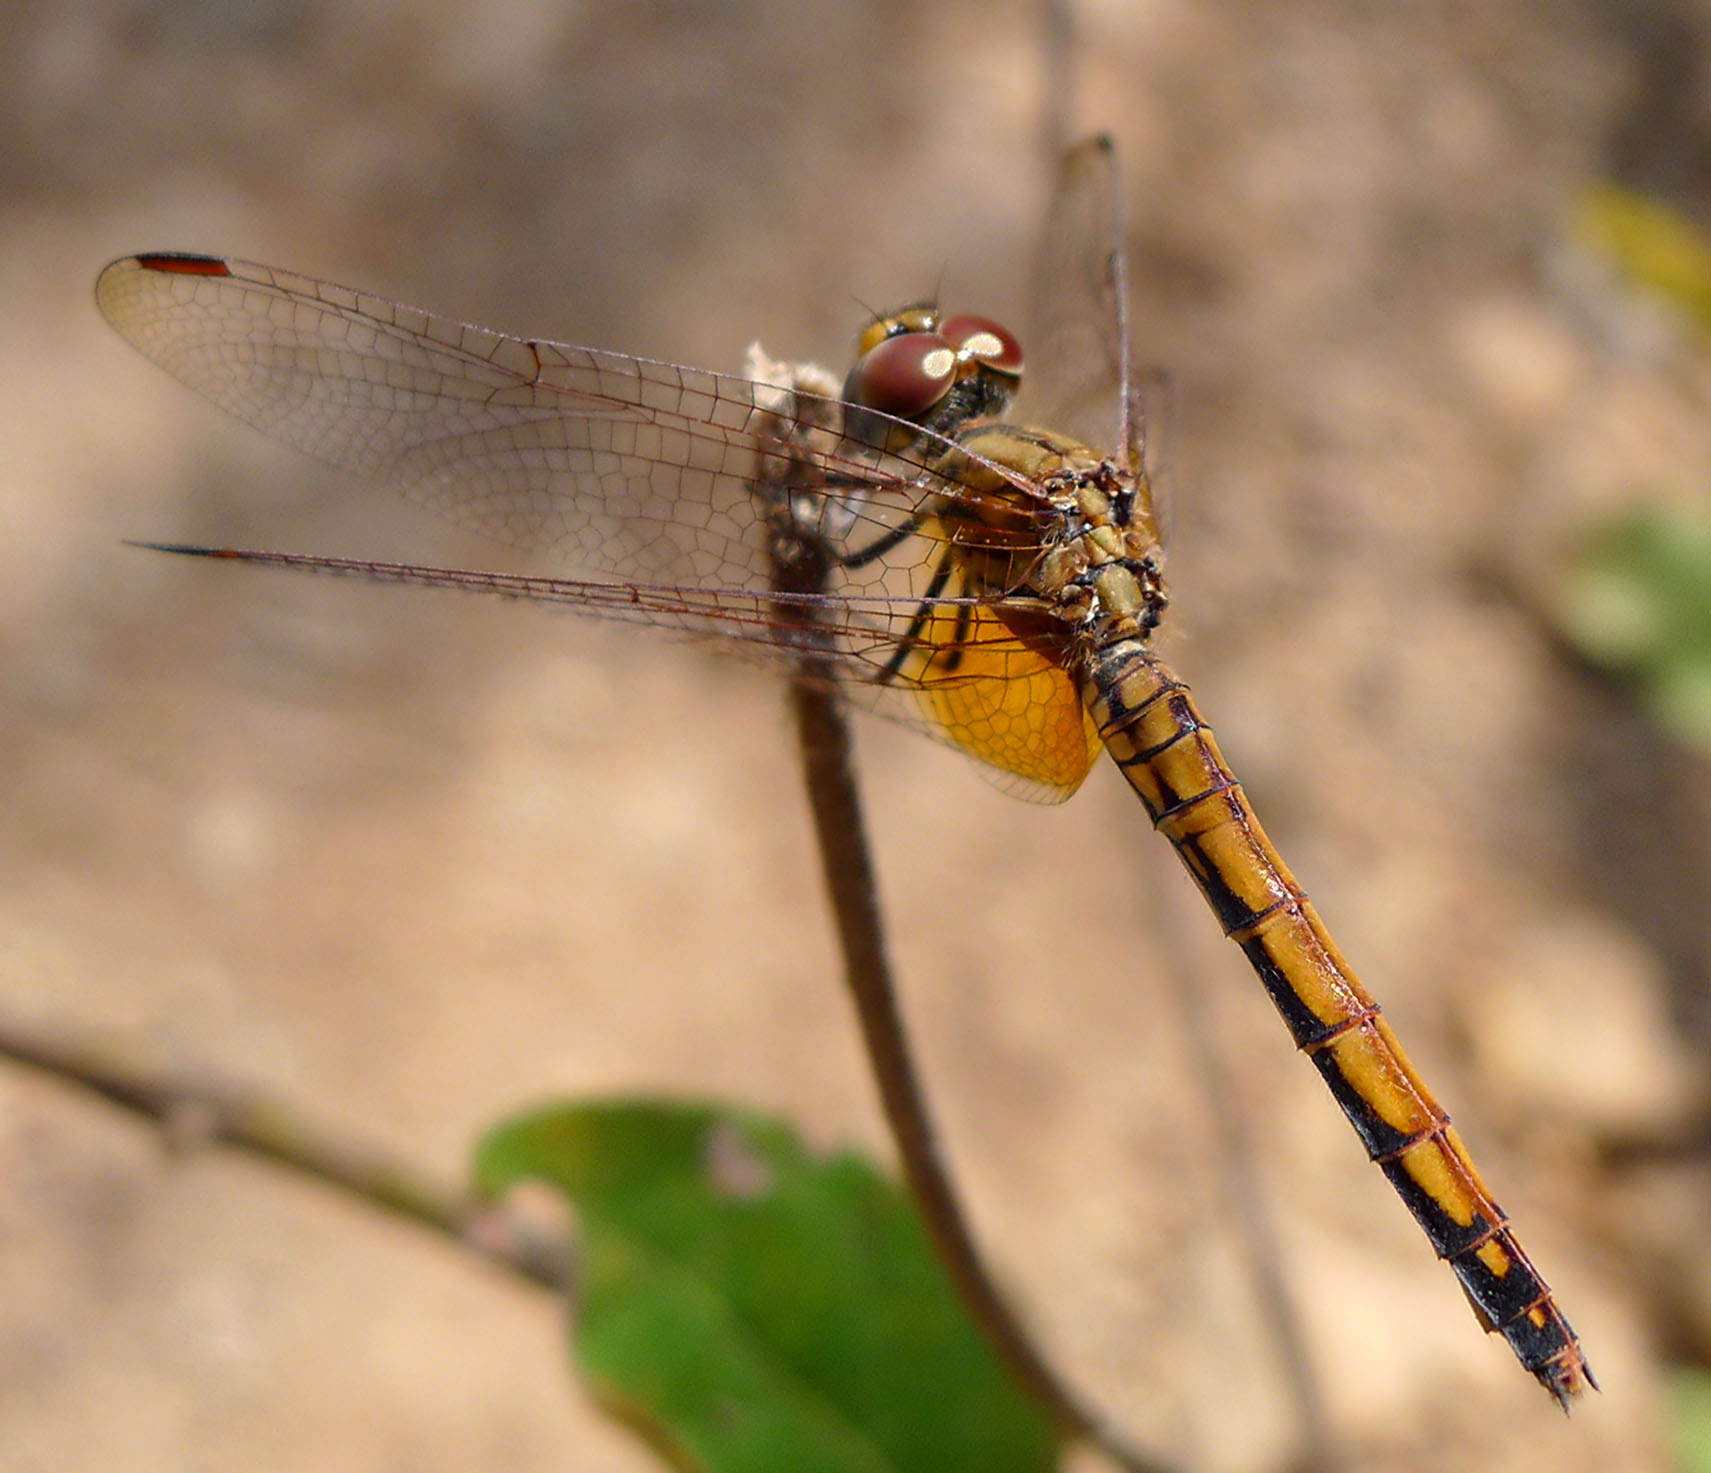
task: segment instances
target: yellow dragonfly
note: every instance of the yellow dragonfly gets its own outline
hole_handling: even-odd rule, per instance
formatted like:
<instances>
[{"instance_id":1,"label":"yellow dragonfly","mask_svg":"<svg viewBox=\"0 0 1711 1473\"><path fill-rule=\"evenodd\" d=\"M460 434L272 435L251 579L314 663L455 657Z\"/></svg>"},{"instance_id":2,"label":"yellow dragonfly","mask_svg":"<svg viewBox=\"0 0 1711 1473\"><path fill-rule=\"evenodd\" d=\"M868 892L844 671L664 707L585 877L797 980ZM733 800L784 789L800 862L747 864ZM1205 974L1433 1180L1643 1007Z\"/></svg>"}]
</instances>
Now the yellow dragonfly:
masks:
<instances>
[{"instance_id":1,"label":"yellow dragonfly","mask_svg":"<svg viewBox=\"0 0 1711 1473\"><path fill-rule=\"evenodd\" d=\"M872 321L846 379L751 352L747 378L496 332L301 275L227 258L158 252L113 261L95 286L100 310L127 341L196 391L255 428L502 542L559 556L588 578L541 577L249 550L152 544L165 550L516 597L607 619L666 628L798 673L805 655L850 698L969 753L1026 796L1054 802L1073 794L1101 749L1109 752L1253 969L1379 1167L1458 1278L1476 1314L1565 1407L1594 1382L1576 1337L1441 1109L1266 834L1186 686L1148 645L1168 603L1140 401L1131 373L1115 164L1109 140L1093 139L1067 157L1038 273L1052 304L1030 364L1049 385L1036 429L1003 420L1024 368L1021 344L999 324L920 304Z\"/></svg>"}]
</instances>

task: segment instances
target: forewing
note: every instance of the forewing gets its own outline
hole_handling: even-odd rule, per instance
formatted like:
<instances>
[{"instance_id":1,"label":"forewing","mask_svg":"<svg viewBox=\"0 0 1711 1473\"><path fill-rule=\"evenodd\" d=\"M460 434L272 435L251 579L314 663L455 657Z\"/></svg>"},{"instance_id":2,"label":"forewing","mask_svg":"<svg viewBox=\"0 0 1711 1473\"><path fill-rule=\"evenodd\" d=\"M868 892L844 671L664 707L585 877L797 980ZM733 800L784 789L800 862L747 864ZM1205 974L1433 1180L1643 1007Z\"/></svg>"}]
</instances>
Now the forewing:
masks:
<instances>
[{"instance_id":1,"label":"forewing","mask_svg":"<svg viewBox=\"0 0 1711 1473\"><path fill-rule=\"evenodd\" d=\"M549 552L577 568L641 579L732 586L763 584L768 574L767 539L756 525L764 513L752 492L760 460L779 431L778 414L756 408L756 387L745 379L565 344L509 336L312 278L234 259L160 255L115 260L97 281L97 304L122 336L189 387L267 435L395 490L464 527L510 545ZM880 467L822 454L817 495L836 498L836 514L817 524L856 547L904 523L920 497L915 466Z\"/></svg>"}]
</instances>

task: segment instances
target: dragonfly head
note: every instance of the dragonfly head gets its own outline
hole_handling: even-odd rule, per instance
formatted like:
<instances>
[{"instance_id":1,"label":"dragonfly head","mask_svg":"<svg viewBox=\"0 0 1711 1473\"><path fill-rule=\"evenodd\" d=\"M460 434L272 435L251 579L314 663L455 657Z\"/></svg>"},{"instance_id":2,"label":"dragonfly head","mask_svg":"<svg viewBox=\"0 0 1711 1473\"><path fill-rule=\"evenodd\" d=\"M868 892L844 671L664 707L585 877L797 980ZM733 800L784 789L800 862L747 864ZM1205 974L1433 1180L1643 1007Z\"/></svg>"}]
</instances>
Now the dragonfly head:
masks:
<instances>
[{"instance_id":1,"label":"dragonfly head","mask_svg":"<svg viewBox=\"0 0 1711 1473\"><path fill-rule=\"evenodd\" d=\"M913 438L901 420L951 438L965 421L1002 415L1020 386L1024 358L1019 340L1005 328L989 319L967 314L944 318L935 304L920 303L874 319L858 340L858 358L845 380L842 396L847 405L845 431L851 439L878 451L899 451Z\"/></svg>"}]
</instances>

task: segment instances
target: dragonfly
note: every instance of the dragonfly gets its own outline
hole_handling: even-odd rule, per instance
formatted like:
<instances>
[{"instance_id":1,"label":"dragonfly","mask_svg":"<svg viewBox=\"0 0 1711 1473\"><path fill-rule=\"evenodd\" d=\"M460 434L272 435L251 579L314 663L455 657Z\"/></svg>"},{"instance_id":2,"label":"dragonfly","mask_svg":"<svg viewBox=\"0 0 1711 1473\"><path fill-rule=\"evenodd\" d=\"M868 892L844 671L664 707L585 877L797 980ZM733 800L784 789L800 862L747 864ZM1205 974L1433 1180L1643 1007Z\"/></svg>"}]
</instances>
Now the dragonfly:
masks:
<instances>
[{"instance_id":1,"label":"dragonfly","mask_svg":"<svg viewBox=\"0 0 1711 1473\"><path fill-rule=\"evenodd\" d=\"M1030 422L1007 419L1025 368L1022 343L998 323L921 303L873 318L846 377L750 352L746 377L486 329L298 274L224 257L160 252L116 259L96 281L98 308L125 339L187 385L254 428L497 541L562 559L579 577L543 576L161 542L158 550L492 594L674 632L797 676L809 669L854 702L964 751L1022 797L1059 802L1075 792L1101 751L1109 754L1263 984L1295 1043L1316 1067L1371 1157L1458 1279L1477 1317L1566 1409L1595 1382L1576 1335L1438 1103L1266 833L1187 687L1150 644L1169 602L1141 384L1132 372L1122 225L1113 145L1096 137L1064 161L1035 277L1045 309L1029 359Z\"/></svg>"}]
</instances>

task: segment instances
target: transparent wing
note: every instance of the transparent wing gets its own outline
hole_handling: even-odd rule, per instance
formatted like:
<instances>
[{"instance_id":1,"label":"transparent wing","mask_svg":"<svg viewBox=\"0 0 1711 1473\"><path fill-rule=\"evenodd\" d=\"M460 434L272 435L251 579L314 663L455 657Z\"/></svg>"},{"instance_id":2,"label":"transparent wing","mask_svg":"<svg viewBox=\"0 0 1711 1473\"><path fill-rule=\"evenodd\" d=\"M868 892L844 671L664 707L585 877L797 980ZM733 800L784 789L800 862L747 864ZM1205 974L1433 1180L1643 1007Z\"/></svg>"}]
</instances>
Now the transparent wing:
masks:
<instances>
[{"instance_id":1,"label":"transparent wing","mask_svg":"<svg viewBox=\"0 0 1711 1473\"><path fill-rule=\"evenodd\" d=\"M759 525L768 509L753 493L768 456L800 428L775 405L757 404L758 386L742 378L543 340L509 336L336 285L252 263L210 257L157 255L123 258L106 267L95 286L98 306L124 338L191 388L263 433L400 493L466 528L511 545L548 552L578 568L647 580L736 586L765 584L769 545ZM841 455L834 443L814 453L816 532L853 551L906 525L923 498L924 463L897 455L882 463ZM895 559L868 564L875 580L897 565Z\"/></svg>"},{"instance_id":2,"label":"transparent wing","mask_svg":"<svg viewBox=\"0 0 1711 1473\"><path fill-rule=\"evenodd\" d=\"M863 708L979 759L999 787L1030 802L1057 803L1074 794L1102 747L1069 674L1028 644L1016 627L1018 599L1003 603L989 598L821 594L578 580L282 552L138 541L129 545L168 553L514 599L585 617L649 627L783 675L803 677L805 654L838 692Z\"/></svg>"},{"instance_id":3,"label":"transparent wing","mask_svg":"<svg viewBox=\"0 0 1711 1473\"><path fill-rule=\"evenodd\" d=\"M1064 159L1034 262L1023 417L1125 457L1125 467L1144 469L1144 417L1133 390L1127 308L1126 262L1114 144L1101 134L1078 145Z\"/></svg>"},{"instance_id":4,"label":"transparent wing","mask_svg":"<svg viewBox=\"0 0 1711 1473\"><path fill-rule=\"evenodd\" d=\"M1150 366L1134 372L1132 380L1131 415L1139 430L1145 477L1160 547L1170 548L1174 531L1178 477L1173 468L1173 445L1177 423L1176 385L1168 369Z\"/></svg>"},{"instance_id":5,"label":"transparent wing","mask_svg":"<svg viewBox=\"0 0 1711 1473\"><path fill-rule=\"evenodd\" d=\"M1021 695L1002 689L1013 678L1037 700L1074 696L1066 675L1054 682L1003 619L943 612L977 602L946 595L945 505L958 495L943 458L978 459L933 435L914 431L912 451L882 457L843 445L838 401L791 388L559 343L508 336L346 288L252 263L203 256L145 255L112 262L96 283L97 304L125 339L199 393L264 433L380 484L480 534L627 581L613 583L520 577L299 555L178 547L171 550L505 595L715 642L761 663L794 669L802 650L802 614L811 614L815 648L862 705L931 734L1014 776L1025 795L1050 801L1070 793L1086 770L1059 756L1042 765L1022 748ZM822 567L798 602L780 593L780 547ZM1005 533L1005 552L1029 560L1014 531L1032 493L1009 469L983 461L1021 494ZM967 518L956 520L958 549L971 549Z\"/></svg>"}]
</instances>

